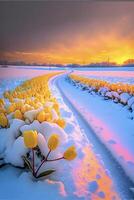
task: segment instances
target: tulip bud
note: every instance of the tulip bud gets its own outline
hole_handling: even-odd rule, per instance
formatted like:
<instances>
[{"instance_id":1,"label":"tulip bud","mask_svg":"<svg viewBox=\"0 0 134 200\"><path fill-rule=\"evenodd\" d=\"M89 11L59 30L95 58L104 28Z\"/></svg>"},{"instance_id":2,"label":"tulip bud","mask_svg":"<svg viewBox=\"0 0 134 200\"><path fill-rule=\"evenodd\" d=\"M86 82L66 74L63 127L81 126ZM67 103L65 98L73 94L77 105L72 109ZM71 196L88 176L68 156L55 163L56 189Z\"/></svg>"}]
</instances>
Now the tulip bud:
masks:
<instances>
[{"instance_id":1,"label":"tulip bud","mask_svg":"<svg viewBox=\"0 0 134 200\"><path fill-rule=\"evenodd\" d=\"M14 118L19 119L21 119L22 121L23 117L23 116L20 110L16 110L14 113Z\"/></svg>"},{"instance_id":2,"label":"tulip bud","mask_svg":"<svg viewBox=\"0 0 134 200\"><path fill-rule=\"evenodd\" d=\"M38 142L37 143L38 139L38 136L36 131L30 130L26 130L28 131L24 131L23 134L25 146L28 148L35 148L36 147Z\"/></svg>"},{"instance_id":3,"label":"tulip bud","mask_svg":"<svg viewBox=\"0 0 134 200\"><path fill-rule=\"evenodd\" d=\"M58 103L54 103L53 105L53 109L54 108L56 112L59 112L59 107Z\"/></svg>"},{"instance_id":4,"label":"tulip bud","mask_svg":"<svg viewBox=\"0 0 134 200\"><path fill-rule=\"evenodd\" d=\"M51 122L52 120L52 113L46 113L45 116L46 116L46 120L47 122Z\"/></svg>"},{"instance_id":5,"label":"tulip bud","mask_svg":"<svg viewBox=\"0 0 134 200\"><path fill-rule=\"evenodd\" d=\"M50 113L52 109L49 107L45 107L44 110L46 113Z\"/></svg>"},{"instance_id":6,"label":"tulip bud","mask_svg":"<svg viewBox=\"0 0 134 200\"><path fill-rule=\"evenodd\" d=\"M56 122L55 123L59 125L61 128L65 128L66 124L65 120L63 119L58 119L54 121Z\"/></svg>"},{"instance_id":7,"label":"tulip bud","mask_svg":"<svg viewBox=\"0 0 134 200\"><path fill-rule=\"evenodd\" d=\"M0 116L0 126L5 127L7 127L8 123L8 120L4 114L5 113L1 113Z\"/></svg>"},{"instance_id":8,"label":"tulip bud","mask_svg":"<svg viewBox=\"0 0 134 200\"><path fill-rule=\"evenodd\" d=\"M15 111L16 110L16 106L13 102L8 108L8 113L11 113Z\"/></svg>"},{"instance_id":9,"label":"tulip bud","mask_svg":"<svg viewBox=\"0 0 134 200\"><path fill-rule=\"evenodd\" d=\"M4 107L0 107L0 113L6 113L6 109Z\"/></svg>"},{"instance_id":10,"label":"tulip bud","mask_svg":"<svg viewBox=\"0 0 134 200\"><path fill-rule=\"evenodd\" d=\"M48 148L53 151L54 150L58 147L59 143L59 136L57 134L53 134L49 137L48 144Z\"/></svg>"},{"instance_id":11,"label":"tulip bud","mask_svg":"<svg viewBox=\"0 0 134 200\"><path fill-rule=\"evenodd\" d=\"M46 119L46 115L44 111L40 111L42 112L38 113L37 118L38 121L41 122L45 121Z\"/></svg>"},{"instance_id":12,"label":"tulip bud","mask_svg":"<svg viewBox=\"0 0 134 200\"><path fill-rule=\"evenodd\" d=\"M74 146L69 147L66 151L65 151L63 156L64 158L65 159L70 161L76 158L77 154L76 150Z\"/></svg>"},{"instance_id":13,"label":"tulip bud","mask_svg":"<svg viewBox=\"0 0 134 200\"><path fill-rule=\"evenodd\" d=\"M4 106L3 105L5 104L4 99L1 98L0 101L0 105Z\"/></svg>"}]
</instances>

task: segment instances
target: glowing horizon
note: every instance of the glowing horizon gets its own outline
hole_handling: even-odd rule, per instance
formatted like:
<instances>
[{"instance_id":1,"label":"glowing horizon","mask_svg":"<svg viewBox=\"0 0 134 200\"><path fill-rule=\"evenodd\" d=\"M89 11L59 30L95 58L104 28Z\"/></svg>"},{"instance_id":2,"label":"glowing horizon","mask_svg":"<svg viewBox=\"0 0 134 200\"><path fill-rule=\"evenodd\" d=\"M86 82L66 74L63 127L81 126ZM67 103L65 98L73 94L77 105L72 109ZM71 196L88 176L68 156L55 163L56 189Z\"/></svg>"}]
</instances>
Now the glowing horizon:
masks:
<instances>
[{"instance_id":1,"label":"glowing horizon","mask_svg":"<svg viewBox=\"0 0 134 200\"><path fill-rule=\"evenodd\" d=\"M62 64L67 64L71 63L80 64L87 64L101 62L107 62L109 58L110 63L111 62L115 62L117 64L121 64L128 59L133 59L134 51L133 47L134 45L134 41L129 40L125 40L122 38L118 38L112 35L106 38L104 34L103 36L98 36L98 38L88 40L88 38L81 38L74 40L73 44L69 48L59 43L59 44L54 46L53 49L44 50L44 53L42 49L38 52L23 52L19 51L11 52L5 52L2 57L6 60L13 61L17 61L32 62L36 62L40 64L44 63L57 64L57 63Z\"/></svg>"},{"instance_id":2,"label":"glowing horizon","mask_svg":"<svg viewBox=\"0 0 134 200\"><path fill-rule=\"evenodd\" d=\"M34 3L27 3L23 2L19 3L16 2L12 8L10 3L2 3L1 9L2 16L0 20L3 20L1 31L2 31L0 53L0 60L17 61L23 61L29 63L33 63L35 62L41 64L45 63L52 64L68 64L72 63L77 64L86 64L102 62L114 62L119 65L129 59L134 59L134 28L133 21L134 15L133 11L134 7L134 2L77 2L77 5L74 1L69 3L65 2L60 2L59 4L46 2L40 2L35 5ZM9 11L11 15L6 15ZM17 21L15 20L17 15Z\"/></svg>"}]
</instances>

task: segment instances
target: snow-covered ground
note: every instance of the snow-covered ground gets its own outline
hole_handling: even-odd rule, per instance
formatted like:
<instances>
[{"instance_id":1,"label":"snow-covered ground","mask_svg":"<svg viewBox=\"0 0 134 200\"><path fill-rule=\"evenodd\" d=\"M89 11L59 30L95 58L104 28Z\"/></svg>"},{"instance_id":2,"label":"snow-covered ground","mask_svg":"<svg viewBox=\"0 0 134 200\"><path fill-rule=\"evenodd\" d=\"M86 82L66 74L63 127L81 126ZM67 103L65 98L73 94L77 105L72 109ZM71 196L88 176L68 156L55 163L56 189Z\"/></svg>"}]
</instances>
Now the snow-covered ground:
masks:
<instances>
[{"instance_id":1,"label":"snow-covered ground","mask_svg":"<svg viewBox=\"0 0 134 200\"><path fill-rule=\"evenodd\" d=\"M134 121L129 118L130 113L128 112L126 108L121 105L117 105L110 101L105 101L100 97L96 95L91 95L76 88L66 81L66 75L63 75L53 79L50 82L50 87L54 96L57 98L60 105L61 116L66 120L67 124L65 128L65 132L68 136L68 143L59 149L62 150L71 144L75 144L78 152L78 156L74 161L70 162L64 161L56 162L52 165L57 171L45 180L35 181L28 172L24 172L23 170L7 166L0 169L0 199L38 199L61 200L59 199L75 200L79 199L94 200L104 199L109 200L129 200L134 198L130 190L133 184L113 158L115 157L132 180L134 180L134 153L133 140L134 136L132 131L134 127ZM49 71L35 70L17 69L16 75L17 79L12 79L10 84L13 88L15 85L20 84L20 77L28 78L46 73ZM10 71L10 69L3 69L3 76L5 80L4 85L8 84L7 73L15 78L15 74ZM2 86L2 91L7 88ZM109 149L113 156L107 151ZM68 102L69 99L70 105Z\"/></svg>"},{"instance_id":2,"label":"snow-covered ground","mask_svg":"<svg viewBox=\"0 0 134 200\"><path fill-rule=\"evenodd\" d=\"M69 138L68 144L60 149L62 150L71 144L75 144L77 148L78 155L77 159L71 162L63 161L59 162L55 162L51 167L57 169L56 173L49 177L45 180L36 181L31 177L30 173L24 171L19 169L8 166L1 168L0 173L0 199L29 199L29 193L31 199L45 198L49 197L50 200L58 199L91 199L89 198L96 199L104 198L113 199L120 199L112 180L110 176L105 168L101 162L100 158L95 155L92 149L92 146L86 136L84 132L80 127L73 113L66 105L57 89L56 89L52 83L51 88L60 103L61 107L61 113L62 117L66 120L67 124L65 131ZM4 133L2 129L0 134L1 138L0 147L2 147L2 137L4 141Z\"/></svg>"},{"instance_id":3,"label":"snow-covered ground","mask_svg":"<svg viewBox=\"0 0 134 200\"><path fill-rule=\"evenodd\" d=\"M111 101L106 101L102 98L95 94L91 95L86 91L84 92L74 87L65 81L65 77L63 77L61 81L62 83L62 87L66 93L69 99L72 103L79 111L83 117L87 120L94 130L97 135L101 140L110 150L119 162L124 168L127 173L134 182L134 145L133 140L134 136L133 132L134 126L134 120L131 119L131 114L128 110L128 108L120 104L116 104Z\"/></svg>"},{"instance_id":4,"label":"snow-covered ground","mask_svg":"<svg viewBox=\"0 0 134 200\"><path fill-rule=\"evenodd\" d=\"M115 71L111 70L111 71L104 70L102 71L98 70L94 71L84 71L74 70L73 74L79 75L82 76L91 78L96 79L108 81L108 82L113 83L113 82L115 83L120 82L125 83L134 84L134 70L130 71L126 71L122 69L122 72L121 70L119 71Z\"/></svg>"}]
</instances>

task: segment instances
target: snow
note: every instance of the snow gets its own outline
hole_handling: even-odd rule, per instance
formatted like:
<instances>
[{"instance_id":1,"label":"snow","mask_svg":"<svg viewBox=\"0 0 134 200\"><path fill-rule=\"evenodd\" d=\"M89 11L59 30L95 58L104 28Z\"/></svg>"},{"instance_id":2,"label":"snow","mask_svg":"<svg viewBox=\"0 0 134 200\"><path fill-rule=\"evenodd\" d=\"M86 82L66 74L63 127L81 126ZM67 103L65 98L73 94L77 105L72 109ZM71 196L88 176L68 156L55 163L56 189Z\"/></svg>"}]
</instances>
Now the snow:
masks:
<instances>
[{"instance_id":1,"label":"snow","mask_svg":"<svg viewBox=\"0 0 134 200\"><path fill-rule=\"evenodd\" d=\"M46 156L49 151L47 144L47 142L44 136L40 133L38 133L38 145L40 150L42 154L42 155Z\"/></svg>"},{"instance_id":2,"label":"snow","mask_svg":"<svg viewBox=\"0 0 134 200\"><path fill-rule=\"evenodd\" d=\"M120 68L120 69L116 67L117 68L94 68L94 69L92 68L88 70L85 69L84 71L79 70L75 70L73 73L78 75L90 78L96 79L103 80L107 81L111 83L115 83L120 82L125 83L134 84L134 68Z\"/></svg>"},{"instance_id":3,"label":"snow","mask_svg":"<svg viewBox=\"0 0 134 200\"><path fill-rule=\"evenodd\" d=\"M29 150L25 147L23 137L18 137L13 144L13 145L8 148L5 152L5 159L4 159L6 163L10 163L15 166L18 166L23 167L24 165L22 158L23 155L27 155L26 154L28 151Z\"/></svg>"},{"instance_id":4,"label":"snow","mask_svg":"<svg viewBox=\"0 0 134 200\"><path fill-rule=\"evenodd\" d=\"M24 117L28 120L30 121L28 122L33 122L35 120L38 113L44 109L42 108L38 108L40 109L32 110L28 111L24 113Z\"/></svg>"},{"instance_id":5,"label":"snow","mask_svg":"<svg viewBox=\"0 0 134 200\"><path fill-rule=\"evenodd\" d=\"M96 192L97 188L98 190L98 185L97 181L93 181L89 183L88 187L89 191L93 193Z\"/></svg>"},{"instance_id":6,"label":"snow","mask_svg":"<svg viewBox=\"0 0 134 200\"><path fill-rule=\"evenodd\" d=\"M110 91L109 90L109 89L105 87L101 87L98 91L98 93L102 95L103 96L105 96L106 92Z\"/></svg>"},{"instance_id":7,"label":"snow","mask_svg":"<svg viewBox=\"0 0 134 200\"><path fill-rule=\"evenodd\" d=\"M106 198L105 197L105 193L101 191L99 193L98 191L98 196L102 199Z\"/></svg>"},{"instance_id":8,"label":"snow","mask_svg":"<svg viewBox=\"0 0 134 200\"><path fill-rule=\"evenodd\" d=\"M62 77L60 80L63 84L58 86L62 89L62 92L65 91L64 93L69 100L75 107L83 117L92 127L96 134L107 147L118 161L132 180L134 181L134 150L133 139L134 137L133 132L134 128L134 124L133 120L130 119L129 115L131 115L128 110L127 108L120 104L115 104L110 100L111 101L106 101L100 97L96 94L92 95L85 91L81 91L81 89L78 89L73 86L65 81L65 77ZM127 103L125 102L131 97L127 94L123 94L122 99L123 103ZM110 142L112 139L113 143Z\"/></svg>"},{"instance_id":9,"label":"snow","mask_svg":"<svg viewBox=\"0 0 134 200\"><path fill-rule=\"evenodd\" d=\"M133 104L134 106L134 96L129 98L127 103L130 108L132 107Z\"/></svg>"},{"instance_id":10,"label":"snow","mask_svg":"<svg viewBox=\"0 0 134 200\"><path fill-rule=\"evenodd\" d=\"M108 92L105 93L105 97L112 98L112 93L108 91Z\"/></svg>"},{"instance_id":11,"label":"snow","mask_svg":"<svg viewBox=\"0 0 134 200\"><path fill-rule=\"evenodd\" d=\"M127 103L131 96L127 93L124 93L120 94L120 102L124 104L128 104Z\"/></svg>"},{"instance_id":12,"label":"snow","mask_svg":"<svg viewBox=\"0 0 134 200\"><path fill-rule=\"evenodd\" d=\"M32 180L32 178L30 174L26 172L22 172L21 170L10 167L5 167L4 169L0 171L0 176L2 180L1 185L0 195L0 199L44 199L44 197L49 197L50 200L52 200L55 198L53 197L58 197L58 200L60 200L64 199L65 196L66 198L66 192L63 183L59 181L51 181L47 179L42 181L36 181Z\"/></svg>"},{"instance_id":13,"label":"snow","mask_svg":"<svg viewBox=\"0 0 134 200\"><path fill-rule=\"evenodd\" d=\"M73 200L82 199L93 199L97 198L116 199L120 199L120 195L110 173L104 164L100 155L96 155L92 144L86 135L86 134L92 132L88 128L85 134L85 128L82 127L82 122L80 123L71 109L66 104L57 88L50 84L51 89L58 100L60 105L61 117L63 117L67 123L64 130L56 124L47 122L40 123L36 120L34 120L34 114L30 116L31 123L29 124L21 120L16 119L12 119L10 128L4 129L0 129L0 158L4 158L6 162L13 165L22 167L23 164L21 156L26 154L29 150L24 145L22 134L26 130L37 130L38 136L39 148L44 156L48 152L47 141L51 134L55 133L60 136L60 147L52 154L52 158L56 156L62 155L66 148L73 144L76 146L78 154L77 158L71 162L64 160L56 162L47 163L43 167L42 171L46 169L56 169L55 173L45 179L35 180L30 173L22 169L14 168L8 165L0 169L0 175L0 195L0 199L43 199L49 197L50 200L61 199ZM107 124L113 126L113 115L110 119L108 116L110 112L116 116L115 121L120 117L119 125L112 136L118 135L120 131L120 125L124 119L127 121L127 117L128 111L121 107L117 108L115 104L108 102L107 103L94 93L94 95L89 95L86 91L84 92L80 91L68 83L63 79L60 79L62 88L69 98L73 100L73 103L78 110L89 119L94 128L95 131L101 139L104 138L103 132L106 129L105 124L96 123L96 117L87 115L84 108L86 104L86 111L92 114L91 111L95 111L95 115L102 116L102 120L110 122ZM120 138L116 137L109 137L104 143L106 142L107 147L117 145ZM132 158L127 160L131 169L131 173L133 173L133 155ZM128 130L129 124L128 122L128 127L123 131L124 125L121 130L122 135L125 135L125 131ZM125 136L120 136L124 138L123 145L125 145ZM117 114L121 108L123 113ZM54 112L52 117L56 118L57 117ZM125 116L122 120L122 116L125 112ZM130 152L133 153L133 146ZM133 126L132 124L130 130L132 130ZM132 144L132 138L129 143ZM100 110L100 106L102 106L102 110ZM131 139L131 131L129 133ZM102 138L99 136L102 134ZM118 154L118 151L114 152ZM122 156L121 160L123 160L123 156ZM123 167L126 167L124 163ZM103 106L108 104L108 106ZM117 125L117 121L115 125Z\"/></svg>"}]
</instances>

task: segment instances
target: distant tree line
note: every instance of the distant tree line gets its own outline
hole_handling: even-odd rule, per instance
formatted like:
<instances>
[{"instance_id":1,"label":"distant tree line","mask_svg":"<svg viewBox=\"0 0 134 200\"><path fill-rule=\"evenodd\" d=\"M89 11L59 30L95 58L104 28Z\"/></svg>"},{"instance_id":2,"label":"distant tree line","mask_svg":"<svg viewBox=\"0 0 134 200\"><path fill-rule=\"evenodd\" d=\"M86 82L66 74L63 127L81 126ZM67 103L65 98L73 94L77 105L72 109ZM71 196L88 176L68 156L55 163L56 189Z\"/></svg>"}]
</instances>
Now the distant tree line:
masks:
<instances>
[{"instance_id":1,"label":"distant tree line","mask_svg":"<svg viewBox=\"0 0 134 200\"><path fill-rule=\"evenodd\" d=\"M122 65L118 65L114 62L107 62L93 63L87 64L81 65L83 64L78 64L72 63L64 65L62 64L53 64L43 63L41 64L33 62L34 63L27 63L23 61L14 61L0 60L0 65L4 67L8 67L9 65L20 66L42 66L47 67L45 66L60 67L68 67L72 68L87 67L116 67L120 66L124 67L125 66L134 67L134 59L129 59L125 61Z\"/></svg>"}]
</instances>

